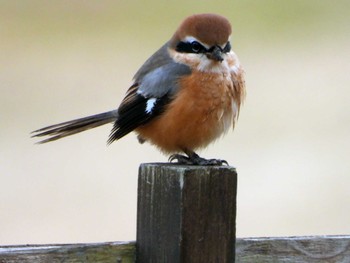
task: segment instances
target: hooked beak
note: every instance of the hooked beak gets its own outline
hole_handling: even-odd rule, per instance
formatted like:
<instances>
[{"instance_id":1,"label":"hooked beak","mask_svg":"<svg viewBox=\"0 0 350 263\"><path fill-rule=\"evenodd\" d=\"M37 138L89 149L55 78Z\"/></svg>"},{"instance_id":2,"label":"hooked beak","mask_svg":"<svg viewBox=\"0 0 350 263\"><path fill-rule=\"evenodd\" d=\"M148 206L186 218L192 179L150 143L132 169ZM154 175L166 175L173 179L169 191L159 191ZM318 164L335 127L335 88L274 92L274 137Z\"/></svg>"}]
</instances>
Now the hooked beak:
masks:
<instances>
[{"instance_id":1,"label":"hooked beak","mask_svg":"<svg viewBox=\"0 0 350 263\"><path fill-rule=\"evenodd\" d=\"M219 46L215 46L212 50L209 50L206 54L207 58L208 58L215 61L222 62L224 60L222 56L222 50Z\"/></svg>"}]
</instances>

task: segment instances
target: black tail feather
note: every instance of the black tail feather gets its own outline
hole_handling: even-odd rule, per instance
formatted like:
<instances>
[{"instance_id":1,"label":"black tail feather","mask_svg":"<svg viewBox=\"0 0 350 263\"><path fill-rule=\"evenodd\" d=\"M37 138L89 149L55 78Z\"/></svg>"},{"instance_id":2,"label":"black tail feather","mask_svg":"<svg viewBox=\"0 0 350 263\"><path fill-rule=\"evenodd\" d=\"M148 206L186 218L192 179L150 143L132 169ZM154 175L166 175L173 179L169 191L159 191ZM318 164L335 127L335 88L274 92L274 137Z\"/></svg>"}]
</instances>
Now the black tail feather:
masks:
<instances>
[{"instance_id":1,"label":"black tail feather","mask_svg":"<svg viewBox=\"0 0 350 263\"><path fill-rule=\"evenodd\" d=\"M45 143L53 141L90 129L109 123L113 122L117 120L118 116L117 109L112 111L106 112L90 116L69 121L49 126L33 131L31 137L38 137L49 136L49 138L45 139L36 143L40 144Z\"/></svg>"}]
</instances>

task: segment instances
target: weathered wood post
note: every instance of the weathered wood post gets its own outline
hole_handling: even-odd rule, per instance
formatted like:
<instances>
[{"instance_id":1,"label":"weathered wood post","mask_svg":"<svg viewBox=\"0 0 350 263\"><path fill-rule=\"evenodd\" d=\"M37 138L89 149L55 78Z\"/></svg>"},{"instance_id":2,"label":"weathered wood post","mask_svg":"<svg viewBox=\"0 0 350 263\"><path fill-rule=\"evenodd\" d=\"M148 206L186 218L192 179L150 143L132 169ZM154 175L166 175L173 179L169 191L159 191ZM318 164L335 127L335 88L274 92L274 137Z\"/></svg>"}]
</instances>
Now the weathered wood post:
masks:
<instances>
[{"instance_id":1,"label":"weathered wood post","mask_svg":"<svg viewBox=\"0 0 350 263\"><path fill-rule=\"evenodd\" d=\"M227 166L185 166L174 164L165 164L142 164L139 170L136 257L138 263L163 262L219 262L235 262L235 230L236 208L237 176L235 168Z\"/></svg>"}]
</instances>

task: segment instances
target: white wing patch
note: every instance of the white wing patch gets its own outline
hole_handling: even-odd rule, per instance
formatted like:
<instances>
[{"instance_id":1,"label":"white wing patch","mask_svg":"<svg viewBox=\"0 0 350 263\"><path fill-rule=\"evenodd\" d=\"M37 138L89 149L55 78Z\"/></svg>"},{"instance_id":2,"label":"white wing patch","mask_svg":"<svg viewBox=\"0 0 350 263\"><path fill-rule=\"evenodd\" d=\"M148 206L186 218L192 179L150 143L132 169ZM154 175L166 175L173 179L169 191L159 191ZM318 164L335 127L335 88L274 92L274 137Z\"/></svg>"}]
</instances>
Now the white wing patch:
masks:
<instances>
[{"instance_id":1,"label":"white wing patch","mask_svg":"<svg viewBox=\"0 0 350 263\"><path fill-rule=\"evenodd\" d=\"M152 111L156 103L157 98L156 100L156 98L152 98L148 99L146 107L146 113L150 114L151 112L152 114Z\"/></svg>"}]
</instances>

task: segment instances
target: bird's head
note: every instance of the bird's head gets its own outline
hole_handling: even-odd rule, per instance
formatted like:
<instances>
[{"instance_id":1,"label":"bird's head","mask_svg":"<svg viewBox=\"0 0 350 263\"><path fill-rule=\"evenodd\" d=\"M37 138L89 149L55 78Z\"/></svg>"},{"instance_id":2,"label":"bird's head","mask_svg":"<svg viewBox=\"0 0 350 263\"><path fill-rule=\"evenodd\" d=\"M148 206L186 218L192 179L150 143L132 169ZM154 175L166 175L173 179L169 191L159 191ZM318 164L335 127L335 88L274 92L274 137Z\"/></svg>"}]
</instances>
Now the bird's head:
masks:
<instances>
[{"instance_id":1,"label":"bird's head","mask_svg":"<svg viewBox=\"0 0 350 263\"><path fill-rule=\"evenodd\" d=\"M189 65L190 67L205 71L210 71L211 68L217 68L218 64L223 63L231 51L231 47L229 39L231 34L231 26L228 20L222 16L214 14L197 14L189 17L184 20L176 31L169 43L169 50L170 54L174 59L175 61Z\"/></svg>"}]
</instances>

